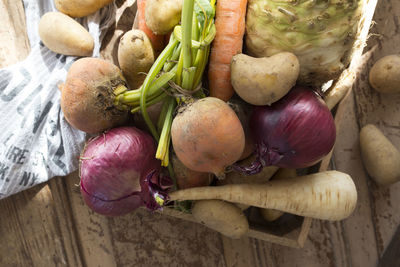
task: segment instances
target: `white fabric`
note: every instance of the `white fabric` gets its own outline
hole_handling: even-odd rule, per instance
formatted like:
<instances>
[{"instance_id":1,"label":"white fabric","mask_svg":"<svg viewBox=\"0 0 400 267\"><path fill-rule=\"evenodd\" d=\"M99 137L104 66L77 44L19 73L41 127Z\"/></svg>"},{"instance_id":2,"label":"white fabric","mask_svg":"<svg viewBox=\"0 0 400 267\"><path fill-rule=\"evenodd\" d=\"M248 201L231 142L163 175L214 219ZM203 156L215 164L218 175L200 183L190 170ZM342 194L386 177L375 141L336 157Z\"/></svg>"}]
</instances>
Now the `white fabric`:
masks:
<instances>
[{"instance_id":1,"label":"white fabric","mask_svg":"<svg viewBox=\"0 0 400 267\"><path fill-rule=\"evenodd\" d=\"M77 170L79 162L79 155L84 143L86 136L83 132L74 129L68 124L63 116L60 106L60 92L57 86L64 81L69 67L77 58L54 53L45 47L41 42L38 33L38 24L41 16L45 13L51 11L56 11L53 0L24 0L27 29L31 50L29 56L23 61L0 70L0 199L46 181L55 176L63 176ZM108 27L114 22L115 4L110 4L95 13L77 21L87 28L96 42L92 57L98 57L101 41Z\"/></svg>"}]
</instances>

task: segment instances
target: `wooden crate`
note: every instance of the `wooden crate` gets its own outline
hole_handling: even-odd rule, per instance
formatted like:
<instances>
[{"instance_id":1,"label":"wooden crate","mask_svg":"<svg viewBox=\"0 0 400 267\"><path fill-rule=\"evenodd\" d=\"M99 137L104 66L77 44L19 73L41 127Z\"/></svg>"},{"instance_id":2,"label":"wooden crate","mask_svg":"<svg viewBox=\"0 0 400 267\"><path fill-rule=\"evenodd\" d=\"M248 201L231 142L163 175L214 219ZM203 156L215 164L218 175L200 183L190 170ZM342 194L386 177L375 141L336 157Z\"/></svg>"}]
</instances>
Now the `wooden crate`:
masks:
<instances>
[{"instance_id":1,"label":"wooden crate","mask_svg":"<svg viewBox=\"0 0 400 267\"><path fill-rule=\"evenodd\" d=\"M368 38L369 30L372 24L372 20L377 3L377 0L366 0L363 11L363 15L358 26L357 38L353 46L351 53L351 60L348 68L344 71L337 81L333 81L332 85L327 92L326 97L326 101L329 108L334 109L336 129L341 128L341 121L344 115L344 108L340 102L352 88L357 78L358 71L362 62L361 58ZM283 233L277 233L270 224L266 223L263 224L259 223L257 224L251 216L255 209L251 207L247 215L249 219L250 229L246 236L285 246L297 248L302 248L306 240L311 227L312 219L305 217L301 217L300 222L295 220L299 216L293 216L294 225L296 222L300 224L293 229L288 229L288 231ZM196 222L191 214L181 212L167 207L162 213L166 215L189 221ZM329 169L335 169L330 164L332 153L331 151L317 166L317 171L325 171ZM289 222L289 228L294 227Z\"/></svg>"}]
</instances>

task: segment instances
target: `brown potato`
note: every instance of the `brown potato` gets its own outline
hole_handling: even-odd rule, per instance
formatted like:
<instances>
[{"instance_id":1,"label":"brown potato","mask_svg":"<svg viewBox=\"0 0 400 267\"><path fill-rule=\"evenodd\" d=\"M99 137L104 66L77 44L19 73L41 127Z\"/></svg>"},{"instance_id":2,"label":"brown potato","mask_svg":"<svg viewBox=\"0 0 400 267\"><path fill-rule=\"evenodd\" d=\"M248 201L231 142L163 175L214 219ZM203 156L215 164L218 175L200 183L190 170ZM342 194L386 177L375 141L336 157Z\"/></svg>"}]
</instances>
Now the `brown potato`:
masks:
<instances>
[{"instance_id":1,"label":"brown potato","mask_svg":"<svg viewBox=\"0 0 400 267\"><path fill-rule=\"evenodd\" d=\"M400 55L389 55L380 59L374 64L369 73L369 81L371 86L377 91L381 93L400 93Z\"/></svg>"},{"instance_id":2,"label":"brown potato","mask_svg":"<svg viewBox=\"0 0 400 267\"><path fill-rule=\"evenodd\" d=\"M381 131L375 126L371 124L368 124L361 129L360 136L360 144L362 159L365 167L368 173L374 181L378 183L378 184L387 185L394 183L400 180L400 153Z\"/></svg>"},{"instance_id":3,"label":"brown potato","mask_svg":"<svg viewBox=\"0 0 400 267\"><path fill-rule=\"evenodd\" d=\"M142 84L146 77L146 74L150 69L154 62L155 58L153 49L150 40L144 32L140 30L133 29L133 30L128 31L121 37L118 48L118 59L119 65L128 84L131 89L135 89L139 88Z\"/></svg>"},{"instance_id":4,"label":"brown potato","mask_svg":"<svg viewBox=\"0 0 400 267\"><path fill-rule=\"evenodd\" d=\"M146 3L145 15L146 25L156 34L167 34L173 30L174 26L178 24L181 18L181 13L183 1L181 0L147 0Z\"/></svg>"},{"instance_id":5,"label":"brown potato","mask_svg":"<svg viewBox=\"0 0 400 267\"><path fill-rule=\"evenodd\" d=\"M65 55L78 56L88 56L92 55L94 44L93 38L85 28L75 20L64 14L59 12L48 12L41 17L39 24L39 35L44 45L54 52Z\"/></svg>"},{"instance_id":6,"label":"brown potato","mask_svg":"<svg viewBox=\"0 0 400 267\"><path fill-rule=\"evenodd\" d=\"M226 236L234 239L238 239L246 235L249 229L249 226L247 218L239 208L231 203L219 200L200 200L195 202L192 209L192 213L195 219L199 222L216 231L217 231Z\"/></svg>"},{"instance_id":7,"label":"brown potato","mask_svg":"<svg viewBox=\"0 0 400 267\"><path fill-rule=\"evenodd\" d=\"M54 0L57 10L72 17L83 17L93 13L103 7L112 2L114 0Z\"/></svg>"},{"instance_id":8,"label":"brown potato","mask_svg":"<svg viewBox=\"0 0 400 267\"><path fill-rule=\"evenodd\" d=\"M269 105L283 97L295 84L299 74L299 62L297 58L294 54L287 52L283 52L270 57L254 58L244 54L238 54L233 57L231 64L231 83L236 93L245 101L254 105Z\"/></svg>"},{"instance_id":9,"label":"brown potato","mask_svg":"<svg viewBox=\"0 0 400 267\"><path fill-rule=\"evenodd\" d=\"M270 209L260 208L260 213L263 219L270 222L274 221L280 218L284 213L284 212L278 210Z\"/></svg>"}]
</instances>

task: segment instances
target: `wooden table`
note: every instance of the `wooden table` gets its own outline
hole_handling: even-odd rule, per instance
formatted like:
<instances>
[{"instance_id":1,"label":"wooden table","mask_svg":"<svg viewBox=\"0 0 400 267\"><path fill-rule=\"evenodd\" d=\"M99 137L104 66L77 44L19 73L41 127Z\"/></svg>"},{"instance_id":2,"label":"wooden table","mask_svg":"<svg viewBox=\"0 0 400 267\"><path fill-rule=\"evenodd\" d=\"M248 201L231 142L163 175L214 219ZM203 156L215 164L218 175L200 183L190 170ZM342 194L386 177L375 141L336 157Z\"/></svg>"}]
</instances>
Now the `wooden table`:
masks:
<instances>
[{"instance_id":1,"label":"wooden table","mask_svg":"<svg viewBox=\"0 0 400 267\"><path fill-rule=\"evenodd\" d=\"M375 266L400 222L400 182L388 188L379 187L370 180L360 160L358 138L359 128L367 123L375 123L400 149L400 95L384 96L372 91L367 82L368 70L377 59L385 55L399 52L400 37L399 22L400 2L396 0L380 0L375 15L376 24L371 31L380 34L370 36L368 49L376 45L375 50L365 55L370 58L362 69L353 91L343 100L345 104L338 112L341 122L332 162L333 168L349 173L355 181L359 194L358 205L352 217L340 222L330 222L314 220L309 237L303 249L293 249L254 239L230 240L200 225L141 210L123 217L107 218L94 214L83 204L77 185L79 181L77 172L65 177L55 178L48 182L0 201L0 266L226 266L266 266L270 267L317 266ZM29 44L25 31L25 17L21 1L1 0L0 5L0 68L25 59L29 52ZM119 36L131 26L130 17L133 11L128 8L123 13L117 14L116 33L107 39L103 48L103 57L115 60L115 45ZM132 1L117 1L117 6L131 5Z\"/></svg>"}]
</instances>

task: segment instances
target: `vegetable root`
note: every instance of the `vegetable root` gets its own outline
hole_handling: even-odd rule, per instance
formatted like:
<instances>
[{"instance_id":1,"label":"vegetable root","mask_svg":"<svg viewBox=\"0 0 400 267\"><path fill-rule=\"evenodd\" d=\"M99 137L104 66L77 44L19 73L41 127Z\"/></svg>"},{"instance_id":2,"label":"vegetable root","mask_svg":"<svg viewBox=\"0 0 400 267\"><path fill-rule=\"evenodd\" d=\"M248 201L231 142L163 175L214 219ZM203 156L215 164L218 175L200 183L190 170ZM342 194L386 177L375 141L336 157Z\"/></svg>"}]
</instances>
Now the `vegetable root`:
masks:
<instances>
[{"instance_id":1,"label":"vegetable root","mask_svg":"<svg viewBox=\"0 0 400 267\"><path fill-rule=\"evenodd\" d=\"M89 57L79 59L72 64L68 72L66 80L64 85L61 89L61 107L67 121L75 128L88 133L98 133L108 129L125 123L127 119L128 111L121 107L114 104L115 98L119 91L126 90L126 82L119 68L110 62L102 59Z\"/></svg>"},{"instance_id":2,"label":"vegetable root","mask_svg":"<svg viewBox=\"0 0 400 267\"><path fill-rule=\"evenodd\" d=\"M212 44L209 63L208 76L210 91L210 95L225 101L229 100L234 95L234 90L231 84L231 74L230 65L233 56L242 52L243 41L243 37L245 30L245 21L247 0L218 0L216 7L216 17L215 24L217 32L214 40Z\"/></svg>"},{"instance_id":3,"label":"vegetable root","mask_svg":"<svg viewBox=\"0 0 400 267\"><path fill-rule=\"evenodd\" d=\"M271 179L276 180L291 178L297 177L296 169L294 169L280 168ZM272 209L260 209L260 213L263 218L267 221L274 221L281 217L284 213L281 211L276 210Z\"/></svg>"},{"instance_id":4,"label":"vegetable root","mask_svg":"<svg viewBox=\"0 0 400 267\"><path fill-rule=\"evenodd\" d=\"M164 48L166 43L165 40L164 35L159 35L155 34L151 29L150 30L146 23L145 16L146 4L147 0L137 0L137 6L138 10L136 15L135 20L137 19L137 29L138 29L144 32L150 40L153 48L154 50L155 56L157 56L161 53ZM134 25L134 29L136 29L135 24Z\"/></svg>"},{"instance_id":5,"label":"vegetable root","mask_svg":"<svg viewBox=\"0 0 400 267\"><path fill-rule=\"evenodd\" d=\"M368 173L377 184L384 185L389 185L400 181L400 152L382 132L375 126L371 124L368 124L362 128L360 132L360 146L362 159L365 167Z\"/></svg>"},{"instance_id":6,"label":"vegetable root","mask_svg":"<svg viewBox=\"0 0 400 267\"><path fill-rule=\"evenodd\" d=\"M175 153L181 162L190 169L201 172L212 172L219 178L225 178L225 168L238 160L243 152L245 141L244 131L240 121L233 110L223 101L217 98L211 97L206 97L182 107L178 112L172 123L171 132L172 142Z\"/></svg>"},{"instance_id":7,"label":"vegetable root","mask_svg":"<svg viewBox=\"0 0 400 267\"><path fill-rule=\"evenodd\" d=\"M150 70L151 67L154 62L155 58L152 46L150 40L144 32L140 30L129 30L121 37L118 48L118 59L119 65L128 84L131 89L136 89L140 87L146 77L146 73Z\"/></svg>"},{"instance_id":8,"label":"vegetable root","mask_svg":"<svg viewBox=\"0 0 400 267\"><path fill-rule=\"evenodd\" d=\"M265 184L244 184L219 186L199 187L175 191L170 194L169 198L171 201L178 200L187 200L218 199L230 202L246 204L251 206L274 209L302 216L326 220L341 220L349 217L355 208L357 201L357 192L353 181L350 176L344 173L336 171L327 171L314 174L276 181L271 181Z\"/></svg>"},{"instance_id":9,"label":"vegetable root","mask_svg":"<svg viewBox=\"0 0 400 267\"><path fill-rule=\"evenodd\" d=\"M196 201L192 209L192 213L195 219L202 224L206 225L208 227L221 233L222 234L231 238L238 239L242 237L248 233L249 227L248 221L246 217L240 209L231 203L219 200L200 200Z\"/></svg>"}]
</instances>

